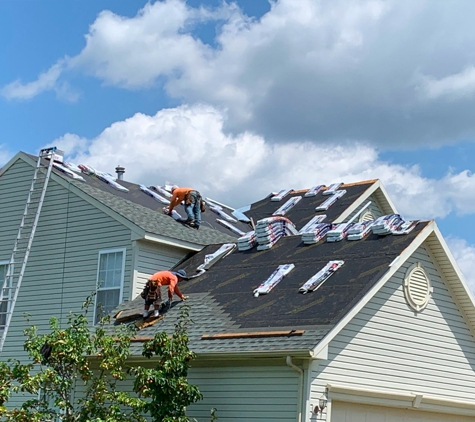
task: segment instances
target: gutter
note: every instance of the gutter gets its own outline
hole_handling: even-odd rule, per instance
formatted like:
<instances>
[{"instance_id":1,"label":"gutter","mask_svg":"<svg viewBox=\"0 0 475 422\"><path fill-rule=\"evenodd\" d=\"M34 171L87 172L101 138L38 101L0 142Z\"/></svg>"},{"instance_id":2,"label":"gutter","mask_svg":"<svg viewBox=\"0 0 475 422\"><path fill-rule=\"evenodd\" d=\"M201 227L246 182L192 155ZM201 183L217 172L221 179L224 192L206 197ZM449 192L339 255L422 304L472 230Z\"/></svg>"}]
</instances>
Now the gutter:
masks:
<instances>
[{"instance_id":1,"label":"gutter","mask_svg":"<svg viewBox=\"0 0 475 422\"><path fill-rule=\"evenodd\" d=\"M302 369L295 365L292 361L292 356L288 355L286 357L286 362L287 366L288 366L299 374L298 388L297 405L298 412L297 421L300 422L302 421L302 404L303 386L303 382L304 374Z\"/></svg>"}]
</instances>

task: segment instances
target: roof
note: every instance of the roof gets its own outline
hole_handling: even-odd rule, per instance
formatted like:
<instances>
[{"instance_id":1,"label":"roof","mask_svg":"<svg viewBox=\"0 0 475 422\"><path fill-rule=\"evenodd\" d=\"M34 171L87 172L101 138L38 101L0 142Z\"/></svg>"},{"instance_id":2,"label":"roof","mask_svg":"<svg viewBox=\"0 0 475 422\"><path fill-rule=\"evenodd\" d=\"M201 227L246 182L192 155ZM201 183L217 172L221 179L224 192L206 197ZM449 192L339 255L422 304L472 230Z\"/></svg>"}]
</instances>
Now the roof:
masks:
<instances>
[{"instance_id":1,"label":"roof","mask_svg":"<svg viewBox=\"0 0 475 422\"><path fill-rule=\"evenodd\" d=\"M190 329L190 346L196 353L257 353L270 352L278 348L282 353L299 350L309 351L356 305L389 269L392 262L409 246L429 222L420 222L410 234L399 236L383 236L371 235L360 241L323 242L313 245L304 245L299 235L281 238L271 249L264 251L253 250L242 252L236 251L220 261L204 274L181 284L182 292L190 296L191 314L194 324ZM208 334L261 331L277 331L282 329L293 330L302 329L306 332L301 336L253 338L202 340L201 335ZM297 290L329 261L334 259L345 260L345 264L316 291L303 295ZM278 265L293 263L296 267L267 295L253 297L253 290L270 276ZM138 332L137 338L153 336L155 332L172 328L180 306L170 309L163 320ZM204 260L205 255L214 252L218 246L211 245L180 265L190 276ZM123 305L129 309L142 309L144 301L140 298Z\"/></svg>"},{"instance_id":2,"label":"roof","mask_svg":"<svg viewBox=\"0 0 475 422\"><path fill-rule=\"evenodd\" d=\"M210 228L204 225L198 230L184 226L162 212L163 205L141 191L139 185L120 181L121 184L130 189L130 192L121 192L96 178L82 173L81 175L86 182L75 180L53 167L53 176L64 180L119 215L123 217L137 227L143 229L146 233L159 235L170 239L182 241L202 246L217 243L229 242L235 240L235 236L225 228L221 231ZM33 164L30 160L37 160L36 156L20 153L12 161L16 160L18 156Z\"/></svg>"}]
</instances>

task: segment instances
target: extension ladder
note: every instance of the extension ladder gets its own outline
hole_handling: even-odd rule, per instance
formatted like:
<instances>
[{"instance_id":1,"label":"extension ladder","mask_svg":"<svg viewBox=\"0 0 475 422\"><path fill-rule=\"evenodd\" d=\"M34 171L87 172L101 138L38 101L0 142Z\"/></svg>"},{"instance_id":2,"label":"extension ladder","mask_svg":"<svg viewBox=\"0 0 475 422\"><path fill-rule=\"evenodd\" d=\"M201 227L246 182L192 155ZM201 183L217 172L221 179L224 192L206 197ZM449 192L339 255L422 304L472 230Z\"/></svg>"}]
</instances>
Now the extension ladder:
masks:
<instances>
[{"instance_id":1,"label":"extension ladder","mask_svg":"<svg viewBox=\"0 0 475 422\"><path fill-rule=\"evenodd\" d=\"M56 147L41 149L37 162L22 218L14 244L5 279L0 294L0 352L2 351L11 321L15 305L24 275L28 259L41 211L48 183L53 165ZM45 164L43 159L49 158L49 162Z\"/></svg>"}]
</instances>

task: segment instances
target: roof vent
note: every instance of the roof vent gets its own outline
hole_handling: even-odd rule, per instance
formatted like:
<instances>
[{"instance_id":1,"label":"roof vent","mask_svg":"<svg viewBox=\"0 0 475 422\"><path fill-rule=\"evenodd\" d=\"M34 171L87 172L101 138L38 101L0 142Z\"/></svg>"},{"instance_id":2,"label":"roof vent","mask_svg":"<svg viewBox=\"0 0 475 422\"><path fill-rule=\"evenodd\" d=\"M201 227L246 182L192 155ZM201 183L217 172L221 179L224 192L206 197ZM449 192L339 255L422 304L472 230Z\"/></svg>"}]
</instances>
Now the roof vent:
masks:
<instances>
[{"instance_id":1,"label":"roof vent","mask_svg":"<svg viewBox=\"0 0 475 422\"><path fill-rule=\"evenodd\" d=\"M420 263L416 263L407 270L404 282L404 293L409 306L417 312L422 311L427 305L430 298L430 294L433 290L430 284L429 278L426 272Z\"/></svg>"},{"instance_id":2,"label":"roof vent","mask_svg":"<svg viewBox=\"0 0 475 422\"><path fill-rule=\"evenodd\" d=\"M115 170L117 174L117 179L119 180L123 180L123 176L125 172L125 168L119 165L115 168Z\"/></svg>"},{"instance_id":3,"label":"roof vent","mask_svg":"<svg viewBox=\"0 0 475 422\"><path fill-rule=\"evenodd\" d=\"M365 222L375 220L374 216L371 211L372 210L367 210L367 211L361 214L359 220L359 222Z\"/></svg>"}]
</instances>

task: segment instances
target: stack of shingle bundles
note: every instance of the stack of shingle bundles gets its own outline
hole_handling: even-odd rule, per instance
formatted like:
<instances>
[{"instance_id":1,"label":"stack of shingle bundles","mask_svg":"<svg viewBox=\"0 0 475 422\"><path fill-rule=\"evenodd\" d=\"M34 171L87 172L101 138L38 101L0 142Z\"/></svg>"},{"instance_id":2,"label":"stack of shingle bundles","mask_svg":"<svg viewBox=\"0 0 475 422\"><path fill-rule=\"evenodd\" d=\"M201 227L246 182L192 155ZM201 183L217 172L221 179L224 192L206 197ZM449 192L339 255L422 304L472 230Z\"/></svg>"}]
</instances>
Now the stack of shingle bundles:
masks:
<instances>
[{"instance_id":1,"label":"stack of shingle bundles","mask_svg":"<svg viewBox=\"0 0 475 422\"><path fill-rule=\"evenodd\" d=\"M336 260L334 261L330 261L318 272L313 276L301 287L300 286L299 292L305 294L311 291L315 290L319 287L335 272L345 263L341 260Z\"/></svg>"},{"instance_id":2,"label":"stack of shingle bundles","mask_svg":"<svg viewBox=\"0 0 475 422\"><path fill-rule=\"evenodd\" d=\"M239 251L243 251L251 249L256 245L256 236L255 231L251 231L242 236L238 239L238 249Z\"/></svg>"},{"instance_id":3,"label":"stack of shingle bundles","mask_svg":"<svg viewBox=\"0 0 475 422\"><path fill-rule=\"evenodd\" d=\"M410 221L405 221L401 223L398 227L392 230L392 234L396 235L400 235L407 234L415 228L418 222L417 220L408 220Z\"/></svg>"},{"instance_id":4,"label":"stack of shingle bundles","mask_svg":"<svg viewBox=\"0 0 475 422\"><path fill-rule=\"evenodd\" d=\"M291 198L284 204L273 213L273 215L284 215L298 203L302 198L301 196L297 196L292 198Z\"/></svg>"},{"instance_id":5,"label":"stack of shingle bundles","mask_svg":"<svg viewBox=\"0 0 475 422\"><path fill-rule=\"evenodd\" d=\"M144 185L140 185L140 189L145 193L158 201L163 204L167 205L171 202L169 200L155 192L151 190L145 186Z\"/></svg>"},{"instance_id":6,"label":"stack of shingle bundles","mask_svg":"<svg viewBox=\"0 0 475 422\"><path fill-rule=\"evenodd\" d=\"M268 294L286 275L292 271L295 266L294 264L284 264L279 266L272 274L269 278L258 286L253 292L254 296L257 297L261 294Z\"/></svg>"},{"instance_id":7,"label":"stack of shingle bundles","mask_svg":"<svg viewBox=\"0 0 475 422\"><path fill-rule=\"evenodd\" d=\"M376 219L373 224L371 229L374 234L382 235L386 235L390 234L401 225L404 221L399 214L391 214L383 216Z\"/></svg>"},{"instance_id":8,"label":"stack of shingle bundles","mask_svg":"<svg viewBox=\"0 0 475 422\"><path fill-rule=\"evenodd\" d=\"M331 184L323 193L322 191L322 195L326 196L329 195L334 195L342 185L344 183L333 183L335 184Z\"/></svg>"},{"instance_id":9,"label":"stack of shingle bundles","mask_svg":"<svg viewBox=\"0 0 475 422\"><path fill-rule=\"evenodd\" d=\"M340 198L344 195L345 195L347 191L345 190L340 190L335 192L326 200L323 203L316 207L316 211L325 211L329 209L331 205L332 205ZM329 191L325 191L321 194L323 195Z\"/></svg>"},{"instance_id":10,"label":"stack of shingle bundles","mask_svg":"<svg viewBox=\"0 0 475 422\"><path fill-rule=\"evenodd\" d=\"M305 226L304 226L299 230L299 234L302 234L306 232L312 231L314 225L315 226L317 224L322 222L328 216L325 214L321 215L314 216Z\"/></svg>"},{"instance_id":11,"label":"stack of shingle bundles","mask_svg":"<svg viewBox=\"0 0 475 422\"><path fill-rule=\"evenodd\" d=\"M246 233L233 225L224 220L217 218L216 221L221 225L232 231L234 233L240 236L244 236L245 234Z\"/></svg>"},{"instance_id":12,"label":"stack of shingle bundles","mask_svg":"<svg viewBox=\"0 0 475 422\"><path fill-rule=\"evenodd\" d=\"M360 240L367 236L371 231L374 221L363 221L365 222L360 222L356 223L348 230L348 234L347 239L351 241L354 240Z\"/></svg>"},{"instance_id":13,"label":"stack of shingle bundles","mask_svg":"<svg viewBox=\"0 0 475 422\"><path fill-rule=\"evenodd\" d=\"M256 238L258 245L257 250L263 250L270 249L282 236L293 235L297 235L298 232L293 223L288 218L279 216L274 216L259 220L256 225L255 230L256 234Z\"/></svg>"},{"instance_id":14,"label":"stack of shingle bundles","mask_svg":"<svg viewBox=\"0 0 475 422\"><path fill-rule=\"evenodd\" d=\"M230 216L223 211L222 207L216 204L209 202L208 203L209 209L213 212L221 217L227 221L235 223L238 221L236 219Z\"/></svg>"},{"instance_id":15,"label":"stack of shingle bundles","mask_svg":"<svg viewBox=\"0 0 475 422\"><path fill-rule=\"evenodd\" d=\"M333 225L329 223L316 223L309 231L302 233L302 240L304 244L312 244L317 243L326 236L327 233L332 229Z\"/></svg>"},{"instance_id":16,"label":"stack of shingle bundles","mask_svg":"<svg viewBox=\"0 0 475 422\"><path fill-rule=\"evenodd\" d=\"M334 226L337 226L331 229L331 230L327 232L327 242L337 242L342 240L347 236L349 229L355 224L351 222L346 222L348 223L341 223Z\"/></svg>"},{"instance_id":17,"label":"stack of shingle bundles","mask_svg":"<svg viewBox=\"0 0 475 422\"><path fill-rule=\"evenodd\" d=\"M292 189L282 189L282 190L277 193L277 194L272 196L271 201L275 202L276 201L281 201L282 199L293 191Z\"/></svg>"},{"instance_id":18,"label":"stack of shingle bundles","mask_svg":"<svg viewBox=\"0 0 475 422\"><path fill-rule=\"evenodd\" d=\"M316 185L318 186L314 186L307 191L304 195L304 197L311 197L315 196L321 191L322 191L325 186L323 185Z\"/></svg>"}]
</instances>

